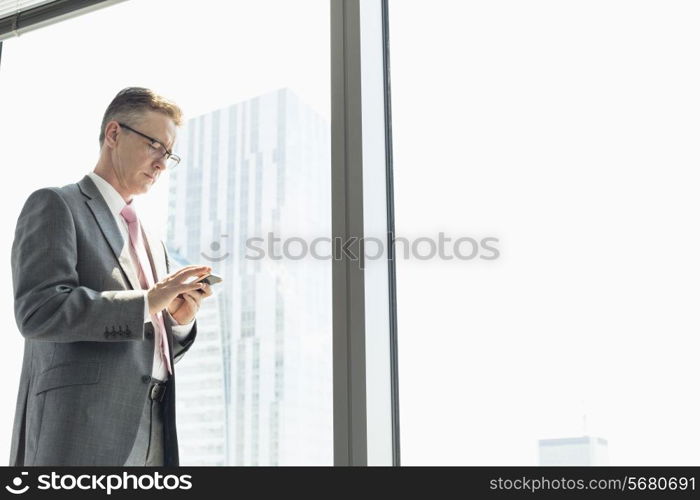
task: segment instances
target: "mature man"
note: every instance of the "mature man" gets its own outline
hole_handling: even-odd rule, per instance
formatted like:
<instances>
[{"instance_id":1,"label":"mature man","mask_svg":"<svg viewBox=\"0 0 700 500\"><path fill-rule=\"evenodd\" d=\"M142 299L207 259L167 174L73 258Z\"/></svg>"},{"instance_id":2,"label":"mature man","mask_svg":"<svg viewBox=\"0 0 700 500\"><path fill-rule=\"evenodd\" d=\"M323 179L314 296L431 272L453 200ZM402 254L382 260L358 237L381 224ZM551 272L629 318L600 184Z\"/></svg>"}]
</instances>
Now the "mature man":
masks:
<instances>
[{"instance_id":1,"label":"mature man","mask_svg":"<svg viewBox=\"0 0 700 500\"><path fill-rule=\"evenodd\" d=\"M196 326L194 319L203 298L211 295L210 285L195 282L212 271L208 266L188 266L170 275L166 247L142 228L133 202L134 196L148 192L166 167L176 165L180 159L171 153L183 115L175 104L145 88L127 88L118 93L105 112L100 133L100 155L95 169L76 184L37 190L27 199L17 223L11 258L16 322L26 342L11 446L10 465L179 465L175 417L175 386L174 365L195 340Z\"/></svg>"}]
</instances>

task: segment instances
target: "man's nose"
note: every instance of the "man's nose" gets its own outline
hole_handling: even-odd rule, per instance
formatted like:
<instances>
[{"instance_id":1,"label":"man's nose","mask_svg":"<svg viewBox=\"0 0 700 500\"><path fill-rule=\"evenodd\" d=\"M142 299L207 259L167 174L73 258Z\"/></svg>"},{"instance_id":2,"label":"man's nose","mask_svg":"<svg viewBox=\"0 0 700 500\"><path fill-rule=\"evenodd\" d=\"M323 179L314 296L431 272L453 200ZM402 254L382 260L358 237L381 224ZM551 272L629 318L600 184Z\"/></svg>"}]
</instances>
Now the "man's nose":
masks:
<instances>
[{"instance_id":1,"label":"man's nose","mask_svg":"<svg viewBox=\"0 0 700 500\"><path fill-rule=\"evenodd\" d=\"M155 168L162 171L163 170L165 170L165 160L161 158L162 159L155 160L153 164Z\"/></svg>"}]
</instances>

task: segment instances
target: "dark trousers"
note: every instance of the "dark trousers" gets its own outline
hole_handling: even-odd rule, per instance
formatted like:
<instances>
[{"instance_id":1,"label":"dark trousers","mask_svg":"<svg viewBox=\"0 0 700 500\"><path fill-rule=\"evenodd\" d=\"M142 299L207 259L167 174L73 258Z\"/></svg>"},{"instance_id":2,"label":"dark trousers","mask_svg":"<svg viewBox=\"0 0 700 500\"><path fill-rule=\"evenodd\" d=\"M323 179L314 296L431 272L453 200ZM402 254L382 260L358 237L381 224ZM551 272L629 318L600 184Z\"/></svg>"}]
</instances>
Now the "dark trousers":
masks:
<instances>
[{"instance_id":1,"label":"dark trousers","mask_svg":"<svg viewBox=\"0 0 700 500\"><path fill-rule=\"evenodd\" d=\"M164 437L162 392L163 386L155 387L163 382L152 378L148 394L149 396L145 402L135 442L129 456L124 465L129 466L164 466Z\"/></svg>"}]
</instances>

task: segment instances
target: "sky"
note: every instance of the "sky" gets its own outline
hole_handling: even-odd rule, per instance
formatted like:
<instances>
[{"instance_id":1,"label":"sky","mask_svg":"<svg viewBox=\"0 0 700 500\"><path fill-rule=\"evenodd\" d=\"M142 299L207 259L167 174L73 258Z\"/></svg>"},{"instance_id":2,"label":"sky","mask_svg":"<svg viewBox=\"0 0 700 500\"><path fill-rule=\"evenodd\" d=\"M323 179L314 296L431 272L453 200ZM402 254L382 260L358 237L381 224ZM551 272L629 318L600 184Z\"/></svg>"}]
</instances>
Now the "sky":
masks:
<instances>
[{"instance_id":1,"label":"sky","mask_svg":"<svg viewBox=\"0 0 700 500\"><path fill-rule=\"evenodd\" d=\"M698 378L700 276L697 192L700 70L697 64L699 7L692 1L627 0L557 1L435 1L390 0L391 61L396 227L401 236L498 237L500 256L496 261L397 261L400 402L403 464L411 465L537 465L537 439L591 435L607 439L612 465L697 465L700 460L700 404L695 396ZM75 182L95 166L99 125L105 107L118 90L129 85L149 86L179 102L188 118L279 88L290 87L323 116L330 117L328 1L197 2L198 11L189 12L190 1L129 1L4 42L0 70L0 162L11 183L4 196L0 226L8 245L0 246L0 272L7 284L0 292L8 358L3 365L0 447L8 452L23 342L13 321L9 254L16 216L29 193L40 187ZM163 227L167 178L142 202L147 209L146 223L156 231ZM204 15L215 4L222 15Z\"/></svg>"}]
</instances>

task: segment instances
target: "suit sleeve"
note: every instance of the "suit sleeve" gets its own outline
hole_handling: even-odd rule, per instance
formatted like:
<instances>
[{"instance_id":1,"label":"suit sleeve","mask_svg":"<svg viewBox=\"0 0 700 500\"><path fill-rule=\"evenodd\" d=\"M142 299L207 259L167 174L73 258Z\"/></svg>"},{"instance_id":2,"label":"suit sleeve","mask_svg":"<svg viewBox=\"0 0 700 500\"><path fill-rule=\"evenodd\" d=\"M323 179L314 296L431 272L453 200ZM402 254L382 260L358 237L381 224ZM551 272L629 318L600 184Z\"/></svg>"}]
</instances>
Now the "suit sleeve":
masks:
<instances>
[{"instance_id":1,"label":"suit sleeve","mask_svg":"<svg viewBox=\"0 0 700 500\"><path fill-rule=\"evenodd\" d=\"M59 193L49 187L33 192L25 203L17 223L11 256L15 319L21 333L25 338L43 341L60 342L95 341L139 341L144 339L144 306L146 290L97 291L80 285L77 269L78 256L75 223L69 207Z\"/></svg>"}]
</instances>

